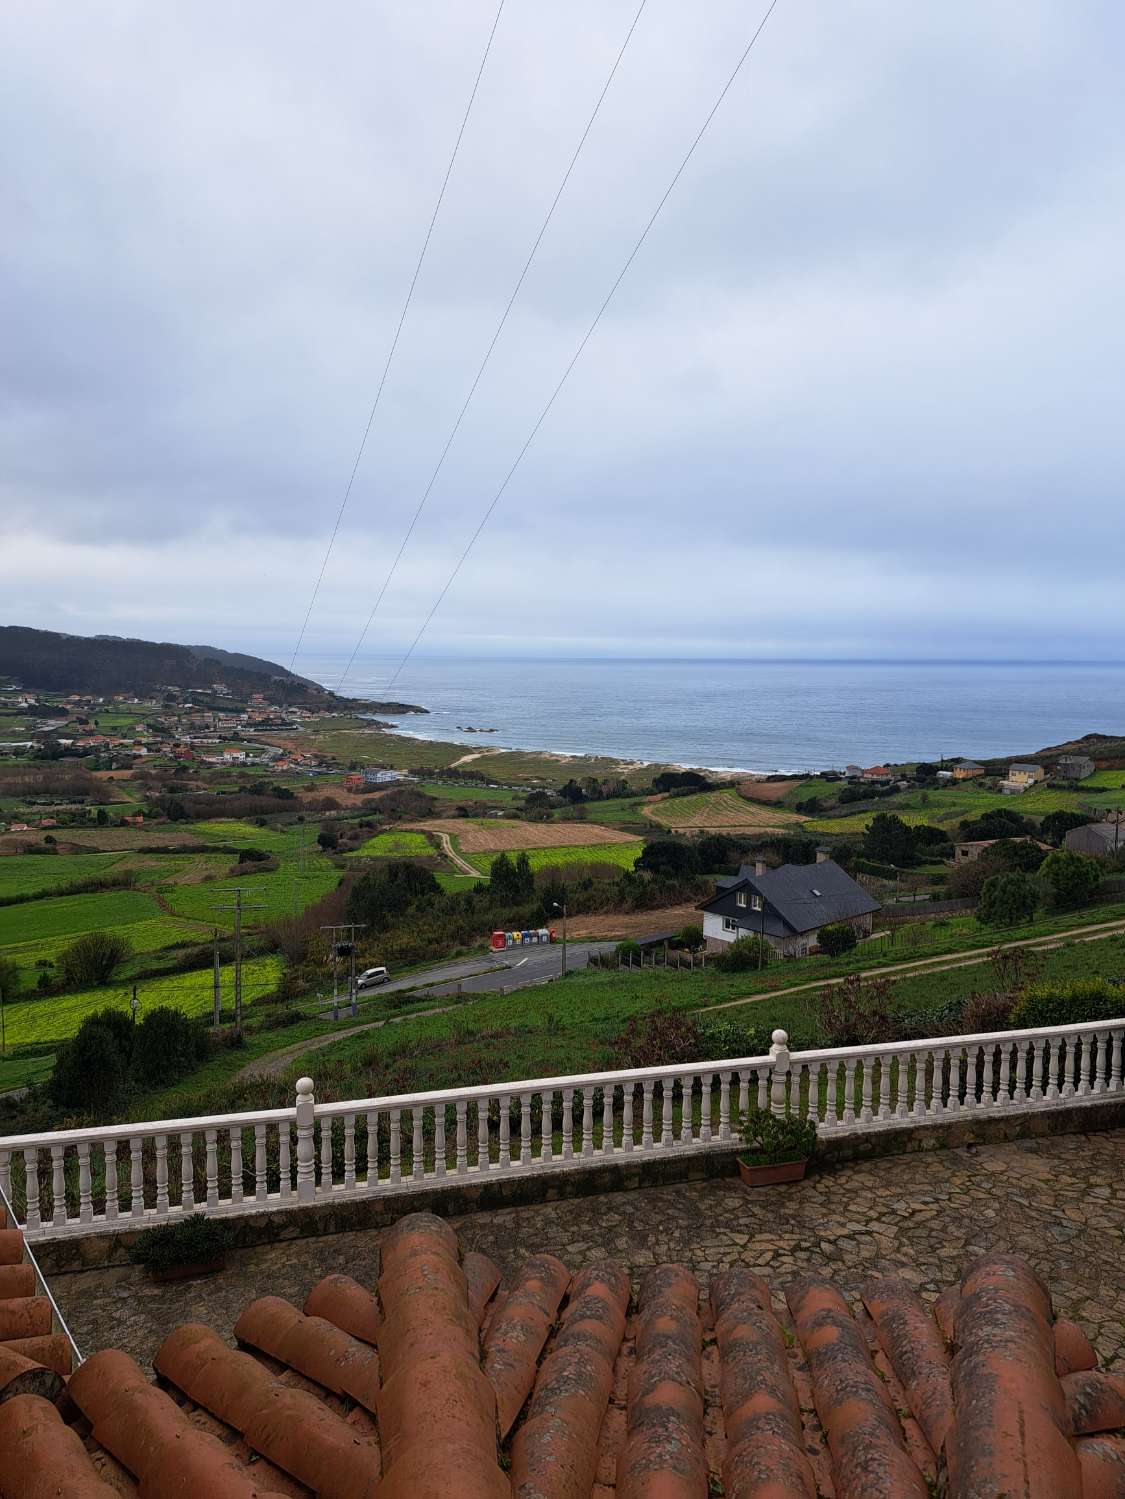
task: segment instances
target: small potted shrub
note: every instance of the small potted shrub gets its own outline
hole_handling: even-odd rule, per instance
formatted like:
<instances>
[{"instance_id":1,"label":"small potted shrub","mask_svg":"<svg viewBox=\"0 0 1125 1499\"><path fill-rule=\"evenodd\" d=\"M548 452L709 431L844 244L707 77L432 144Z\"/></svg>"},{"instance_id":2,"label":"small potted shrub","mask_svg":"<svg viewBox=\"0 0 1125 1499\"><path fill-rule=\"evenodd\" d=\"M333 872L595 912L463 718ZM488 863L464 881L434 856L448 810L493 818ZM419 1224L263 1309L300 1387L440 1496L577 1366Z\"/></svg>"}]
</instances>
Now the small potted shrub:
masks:
<instances>
[{"instance_id":1,"label":"small potted shrub","mask_svg":"<svg viewBox=\"0 0 1125 1499\"><path fill-rule=\"evenodd\" d=\"M754 1110L748 1117L742 1130L746 1149L738 1158L739 1171L742 1181L749 1186L767 1185L803 1180L808 1161L815 1151L817 1128L815 1120L794 1115L775 1116L771 1112Z\"/></svg>"},{"instance_id":2,"label":"small potted shrub","mask_svg":"<svg viewBox=\"0 0 1125 1499\"><path fill-rule=\"evenodd\" d=\"M133 1262L147 1267L153 1280L163 1282L216 1272L224 1268L226 1252L232 1242L232 1230L227 1223L197 1214L143 1231L128 1251Z\"/></svg>"}]
</instances>

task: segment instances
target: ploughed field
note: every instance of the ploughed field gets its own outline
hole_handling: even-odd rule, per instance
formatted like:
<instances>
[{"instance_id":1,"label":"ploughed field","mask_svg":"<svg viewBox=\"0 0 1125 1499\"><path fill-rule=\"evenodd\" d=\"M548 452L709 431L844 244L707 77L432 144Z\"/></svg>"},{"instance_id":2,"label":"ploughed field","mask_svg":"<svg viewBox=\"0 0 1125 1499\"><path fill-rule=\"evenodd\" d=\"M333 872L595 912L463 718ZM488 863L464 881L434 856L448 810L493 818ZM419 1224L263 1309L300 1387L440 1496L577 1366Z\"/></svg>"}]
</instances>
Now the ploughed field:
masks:
<instances>
[{"instance_id":1,"label":"ploughed field","mask_svg":"<svg viewBox=\"0 0 1125 1499\"><path fill-rule=\"evenodd\" d=\"M641 842L635 835L599 825L573 822L559 823L539 823L504 819L478 821L458 818L421 821L411 824L413 828L451 836L463 854L511 852L526 850L573 847L579 843L597 853L596 845L633 844L636 854L640 854Z\"/></svg>"},{"instance_id":2,"label":"ploughed field","mask_svg":"<svg viewBox=\"0 0 1125 1499\"><path fill-rule=\"evenodd\" d=\"M803 823L805 819L798 814L773 806L760 806L746 800L733 790L726 789L712 792L704 792L682 797L670 797L644 805L643 816L673 831L711 831L752 832L783 831Z\"/></svg>"}]
</instances>

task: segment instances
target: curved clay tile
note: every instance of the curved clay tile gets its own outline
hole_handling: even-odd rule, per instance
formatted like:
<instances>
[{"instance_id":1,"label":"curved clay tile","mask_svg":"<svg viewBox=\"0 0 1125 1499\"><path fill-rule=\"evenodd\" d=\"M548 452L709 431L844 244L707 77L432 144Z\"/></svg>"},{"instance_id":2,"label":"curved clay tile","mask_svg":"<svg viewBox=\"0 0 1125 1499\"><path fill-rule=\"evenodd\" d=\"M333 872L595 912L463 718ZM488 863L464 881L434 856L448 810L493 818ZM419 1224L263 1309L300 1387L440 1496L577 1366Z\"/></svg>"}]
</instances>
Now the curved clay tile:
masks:
<instances>
[{"instance_id":1,"label":"curved clay tile","mask_svg":"<svg viewBox=\"0 0 1125 1499\"><path fill-rule=\"evenodd\" d=\"M935 1454L940 1454L951 1424L953 1412L949 1354L938 1327L915 1292L901 1280L878 1280L861 1287L861 1298L874 1323L879 1342L901 1384L911 1411Z\"/></svg>"},{"instance_id":2,"label":"curved clay tile","mask_svg":"<svg viewBox=\"0 0 1125 1499\"><path fill-rule=\"evenodd\" d=\"M1069 1431L1075 1436L1125 1429L1125 1375L1089 1370L1064 1376L1061 1381L1067 1410Z\"/></svg>"},{"instance_id":3,"label":"curved clay tile","mask_svg":"<svg viewBox=\"0 0 1125 1499\"><path fill-rule=\"evenodd\" d=\"M24 1255L24 1244L22 1231L18 1229L6 1228L0 1228L0 1266L14 1265L22 1263Z\"/></svg>"},{"instance_id":4,"label":"curved clay tile","mask_svg":"<svg viewBox=\"0 0 1125 1499\"><path fill-rule=\"evenodd\" d=\"M314 1286L306 1298L303 1309L306 1315L323 1318L363 1342L374 1345L377 1337L378 1316L374 1296L351 1277L340 1274L333 1274L325 1277Z\"/></svg>"},{"instance_id":5,"label":"curved clay tile","mask_svg":"<svg viewBox=\"0 0 1125 1499\"><path fill-rule=\"evenodd\" d=\"M141 1369L129 1356L117 1350L105 1350L86 1360L69 1382L69 1395L92 1425L94 1438L125 1468L138 1479L144 1496L193 1493L224 1499L268 1499L268 1491L262 1488L222 1441L197 1427L167 1395L147 1381Z\"/></svg>"},{"instance_id":6,"label":"curved clay tile","mask_svg":"<svg viewBox=\"0 0 1125 1499\"><path fill-rule=\"evenodd\" d=\"M46 1499L50 1495L64 1496L68 1499L118 1499L117 1492L99 1478L77 1434L65 1425L53 1403L35 1395L21 1395L0 1405L0 1450L4 1455L4 1464L0 1480L5 1499Z\"/></svg>"},{"instance_id":7,"label":"curved clay tile","mask_svg":"<svg viewBox=\"0 0 1125 1499\"><path fill-rule=\"evenodd\" d=\"M961 1298L961 1290L959 1285L954 1285L940 1293L933 1305L932 1312L943 1339L949 1345L953 1345L956 1314Z\"/></svg>"},{"instance_id":8,"label":"curved clay tile","mask_svg":"<svg viewBox=\"0 0 1125 1499\"><path fill-rule=\"evenodd\" d=\"M20 1395L33 1394L52 1401L56 1399L63 1389L63 1381L58 1372L0 1345L0 1403Z\"/></svg>"},{"instance_id":9,"label":"curved clay tile","mask_svg":"<svg viewBox=\"0 0 1125 1499\"><path fill-rule=\"evenodd\" d=\"M378 1284L378 1351L383 1378L378 1413L384 1472L379 1499L420 1499L429 1494L472 1499L510 1499L509 1484L497 1461L496 1396L480 1368L478 1323L469 1307L466 1280L460 1264L456 1236L446 1223L430 1214L415 1214L400 1221L381 1243L381 1272Z\"/></svg>"},{"instance_id":10,"label":"curved clay tile","mask_svg":"<svg viewBox=\"0 0 1125 1499\"><path fill-rule=\"evenodd\" d=\"M702 1327L699 1315L699 1288L694 1276L680 1265L664 1265L651 1270L642 1284L636 1334L636 1356L629 1383L625 1445L618 1458L616 1481L617 1499L707 1499L708 1472L703 1443L704 1398L701 1357Z\"/></svg>"},{"instance_id":11,"label":"curved clay tile","mask_svg":"<svg viewBox=\"0 0 1125 1499\"><path fill-rule=\"evenodd\" d=\"M501 1273L495 1262L482 1253L471 1251L463 1255L462 1268L466 1278L469 1307L478 1324L482 1323L488 1305L500 1283Z\"/></svg>"},{"instance_id":12,"label":"curved clay tile","mask_svg":"<svg viewBox=\"0 0 1125 1499\"><path fill-rule=\"evenodd\" d=\"M955 1331L957 1350L952 1366L954 1424L947 1442L950 1499L975 1499L979 1495L1010 1494L1018 1499L1052 1499L1082 1493L1077 1457L1067 1436L1068 1420L1062 1389L1054 1367L1054 1344L1049 1293L1024 1261L997 1255L980 1260L964 1275Z\"/></svg>"},{"instance_id":13,"label":"curved clay tile","mask_svg":"<svg viewBox=\"0 0 1125 1499\"><path fill-rule=\"evenodd\" d=\"M721 1473L727 1499L817 1499L816 1480L805 1451L799 1404L792 1379L782 1328L773 1313L766 1283L744 1266L736 1266L716 1276L711 1285L711 1302L720 1361L720 1391L727 1446Z\"/></svg>"},{"instance_id":14,"label":"curved clay tile","mask_svg":"<svg viewBox=\"0 0 1125 1499\"><path fill-rule=\"evenodd\" d=\"M1058 1318L1054 1325L1054 1353L1056 1373L1060 1376L1095 1369L1097 1361L1096 1354L1087 1336L1077 1324L1066 1318Z\"/></svg>"},{"instance_id":15,"label":"curved clay tile","mask_svg":"<svg viewBox=\"0 0 1125 1499\"><path fill-rule=\"evenodd\" d=\"M829 1446L837 1499L927 1499L929 1491L926 1481L906 1452L901 1426L871 1359L867 1343L839 1293L827 1282L808 1277L788 1287L787 1299L812 1378L815 1406Z\"/></svg>"},{"instance_id":16,"label":"curved clay tile","mask_svg":"<svg viewBox=\"0 0 1125 1499\"><path fill-rule=\"evenodd\" d=\"M588 1499L597 1469L599 1435L612 1388L614 1365L623 1338L630 1291L628 1278L618 1265L606 1262L585 1267L575 1278L554 1346L541 1365L525 1419L516 1432L511 1449L512 1492L517 1499Z\"/></svg>"},{"instance_id":17,"label":"curved clay tile","mask_svg":"<svg viewBox=\"0 0 1125 1499\"><path fill-rule=\"evenodd\" d=\"M0 1300L18 1297L32 1297L35 1293L35 1274L31 1264L0 1264Z\"/></svg>"},{"instance_id":18,"label":"curved clay tile","mask_svg":"<svg viewBox=\"0 0 1125 1499\"><path fill-rule=\"evenodd\" d=\"M72 1367L72 1350L67 1338L61 1334L53 1334L46 1336L40 1336L10 1340L0 1344L0 1348L6 1348L65 1376L70 1374Z\"/></svg>"},{"instance_id":19,"label":"curved clay tile","mask_svg":"<svg viewBox=\"0 0 1125 1499\"><path fill-rule=\"evenodd\" d=\"M1125 1499L1125 1437L1100 1435L1079 1438L1075 1446L1080 1467L1082 1484L1081 1493L1082 1499Z\"/></svg>"},{"instance_id":20,"label":"curved clay tile","mask_svg":"<svg viewBox=\"0 0 1125 1499\"><path fill-rule=\"evenodd\" d=\"M12 1297L0 1302L0 1342L51 1335L52 1327L52 1316L50 1303L45 1296Z\"/></svg>"},{"instance_id":21,"label":"curved clay tile","mask_svg":"<svg viewBox=\"0 0 1125 1499\"><path fill-rule=\"evenodd\" d=\"M276 1297L263 1297L250 1304L242 1313L234 1327L234 1336L239 1342L258 1349L283 1363L337 1395L346 1395L372 1413L376 1410L379 1384L377 1353L325 1319L304 1315L288 1302Z\"/></svg>"},{"instance_id":22,"label":"curved clay tile","mask_svg":"<svg viewBox=\"0 0 1125 1499\"><path fill-rule=\"evenodd\" d=\"M186 1324L169 1335L153 1359L157 1372L197 1404L240 1432L250 1448L327 1499L372 1499L378 1482L379 1450L347 1422L333 1413L312 1393L280 1383L252 1356L232 1350L210 1329L200 1324Z\"/></svg>"},{"instance_id":23,"label":"curved clay tile","mask_svg":"<svg viewBox=\"0 0 1125 1499\"><path fill-rule=\"evenodd\" d=\"M526 1262L503 1308L492 1321L483 1344L482 1368L496 1394L500 1439L507 1436L532 1387L539 1358L570 1280L570 1272L556 1257L545 1254L534 1256Z\"/></svg>"}]
</instances>

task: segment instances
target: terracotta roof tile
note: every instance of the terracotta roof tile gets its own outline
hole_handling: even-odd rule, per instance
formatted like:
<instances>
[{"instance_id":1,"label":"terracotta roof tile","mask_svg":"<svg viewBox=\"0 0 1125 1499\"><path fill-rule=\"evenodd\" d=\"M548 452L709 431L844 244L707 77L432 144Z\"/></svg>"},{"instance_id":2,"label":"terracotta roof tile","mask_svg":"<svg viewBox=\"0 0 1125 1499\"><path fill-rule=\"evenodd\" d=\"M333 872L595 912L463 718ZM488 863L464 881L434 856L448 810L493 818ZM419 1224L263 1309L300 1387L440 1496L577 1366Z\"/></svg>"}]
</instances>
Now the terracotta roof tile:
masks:
<instances>
[{"instance_id":1,"label":"terracotta roof tile","mask_svg":"<svg viewBox=\"0 0 1125 1499\"><path fill-rule=\"evenodd\" d=\"M110 1349L87 1360L63 1391L66 1340L40 1335L0 1349L0 1497L99 1499L213 1499L574 1499L701 1499L724 1492L728 1499L920 1499L937 1490L954 1499L1125 1499L1125 1373L1089 1369L1094 1353L1078 1328L1053 1319L1048 1292L1022 1262L995 1257L980 1261L930 1310L898 1280L873 1280L854 1301L815 1277L773 1289L745 1266L723 1271L705 1288L679 1266L661 1266L646 1277L632 1309L630 1280L606 1261L569 1271L552 1257L533 1255L503 1290L491 1261L462 1252L448 1223L415 1214L384 1235L377 1288L332 1275L311 1289L303 1310L271 1296L249 1303L236 1326L237 1350L199 1323L173 1331L155 1357L161 1385L151 1385L131 1358ZM1 1311L36 1299L10 1296Z\"/></svg>"}]
</instances>

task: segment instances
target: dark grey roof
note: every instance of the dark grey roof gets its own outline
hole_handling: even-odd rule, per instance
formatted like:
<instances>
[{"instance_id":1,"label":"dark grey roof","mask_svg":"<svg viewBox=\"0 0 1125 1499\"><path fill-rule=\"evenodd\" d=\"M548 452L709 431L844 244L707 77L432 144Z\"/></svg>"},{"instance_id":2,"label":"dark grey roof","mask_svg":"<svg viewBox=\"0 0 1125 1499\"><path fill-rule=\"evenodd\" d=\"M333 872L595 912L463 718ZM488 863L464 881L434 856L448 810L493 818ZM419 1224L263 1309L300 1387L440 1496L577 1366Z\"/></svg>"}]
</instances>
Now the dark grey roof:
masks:
<instances>
[{"instance_id":1,"label":"dark grey roof","mask_svg":"<svg viewBox=\"0 0 1125 1499\"><path fill-rule=\"evenodd\" d=\"M975 769L984 769L984 766L974 760L968 759L960 759L952 763L957 767Z\"/></svg>"},{"instance_id":2,"label":"dark grey roof","mask_svg":"<svg viewBox=\"0 0 1125 1499\"><path fill-rule=\"evenodd\" d=\"M1012 762L1009 767L1009 771L1036 771L1042 768L1037 762Z\"/></svg>"},{"instance_id":3,"label":"dark grey roof","mask_svg":"<svg viewBox=\"0 0 1125 1499\"><path fill-rule=\"evenodd\" d=\"M743 865L737 877L720 882L715 896L704 904L704 910L743 884L760 895L790 930L798 933L813 930L827 923L851 919L880 910L880 905L833 860L806 865L787 864L756 876L751 866ZM745 925L757 930L760 919L757 913L746 912ZM771 930L767 912L766 931Z\"/></svg>"}]
</instances>

